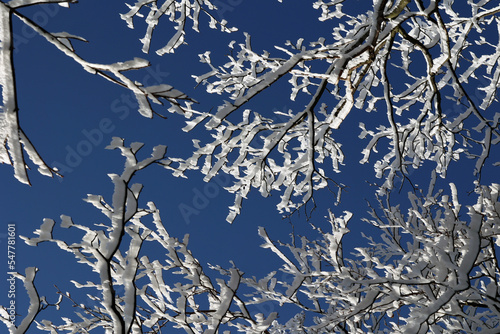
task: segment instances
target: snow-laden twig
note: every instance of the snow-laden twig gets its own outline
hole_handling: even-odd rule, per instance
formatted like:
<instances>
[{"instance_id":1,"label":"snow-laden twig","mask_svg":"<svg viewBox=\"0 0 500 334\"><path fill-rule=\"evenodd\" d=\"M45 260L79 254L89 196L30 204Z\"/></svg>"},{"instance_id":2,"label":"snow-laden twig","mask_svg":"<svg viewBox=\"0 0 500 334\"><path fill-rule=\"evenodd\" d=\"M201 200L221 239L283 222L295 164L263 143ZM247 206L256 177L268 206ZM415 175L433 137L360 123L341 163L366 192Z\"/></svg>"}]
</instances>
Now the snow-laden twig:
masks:
<instances>
[{"instance_id":1,"label":"snow-laden twig","mask_svg":"<svg viewBox=\"0 0 500 334\"><path fill-rule=\"evenodd\" d=\"M218 21L214 16L216 7L210 0L164 0L163 2L156 0L137 0L133 5L127 4L129 8L128 12L120 15L130 29L134 29L134 17L144 17L147 27L145 36L140 40L143 46L142 51L148 54L152 37L154 31L157 27L160 19L164 17L176 25L175 28L176 32L170 39L166 45L155 52L159 55L163 55L167 53L173 53L180 45L185 44L186 26L188 19L193 22L192 28L196 31L199 31L199 19L200 13L205 13L210 20L209 24L210 28L215 29L219 26L221 31L230 33L238 29L231 27L227 27L227 20ZM140 12L143 8L150 11L145 15Z\"/></svg>"}]
</instances>

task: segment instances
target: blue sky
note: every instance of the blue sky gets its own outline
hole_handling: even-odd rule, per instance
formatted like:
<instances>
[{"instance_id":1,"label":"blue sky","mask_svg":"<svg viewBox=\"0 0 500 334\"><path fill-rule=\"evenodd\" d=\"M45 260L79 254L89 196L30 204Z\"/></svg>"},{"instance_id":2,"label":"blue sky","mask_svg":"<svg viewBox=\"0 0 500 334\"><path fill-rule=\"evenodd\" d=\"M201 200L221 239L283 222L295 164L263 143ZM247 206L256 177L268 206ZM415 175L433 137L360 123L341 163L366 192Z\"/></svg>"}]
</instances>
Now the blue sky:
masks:
<instances>
[{"instance_id":1,"label":"blue sky","mask_svg":"<svg viewBox=\"0 0 500 334\"><path fill-rule=\"evenodd\" d=\"M32 231L39 227L44 217L58 221L61 214L72 216L75 222L86 224L105 222L104 217L89 204L82 201L86 194L100 194L109 200L113 187L106 174L122 172L123 160L118 151L109 151L104 149L113 136L124 137L128 143L138 141L145 143L144 153L148 155L153 146L160 144L168 145L168 156L188 157L192 149L191 138L207 138L202 128L186 134L180 130L184 123L182 117L168 113L165 108L155 108L169 119L147 119L139 115L134 106L134 100L127 91L85 71L42 39L25 30L19 22L16 26L19 41L15 54L21 125L40 153L50 165L59 167L64 175L63 179L51 179L30 171L32 188L17 182L10 166L0 165L3 190L0 195L4 223L16 222L18 235L32 236ZM272 45L283 45L287 39L294 41L301 37L310 42L330 32L332 22L321 23L316 20L320 12L301 0L267 1L260 7L250 0L220 0L223 10L216 14L241 30L230 35L209 29L204 17L200 35L190 30L186 38L189 45L181 46L176 53L159 57L152 52L164 45L173 31L165 21L154 35L150 55L142 54L139 40L146 29L138 20L135 31L128 29L118 14L128 10L122 3L91 0L74 5L68 10L51 4L44 10L41 5L25 11L28 16L39 19L49 31L66 31L86 38L90 43L74 42L75 49L90 62L107 63L142 57L151 61L152 67L137 74L136 79L154 84L170 84L199 101L197 108L208 110L220 104L224 97L207 95L201 85L195 89L195 82L191 75L205 74L210 68L198 62L198 54L211 49L214 63L223 64L230 40L244 41L243 32L251 33L254 48L278 53ZM280 194L264 199L257 193L251 193L235 223L231 226L224 220L234 197L221 189L229 183L227 177L221 177L207 185L196 171L188 173L189 180L173 178L169 172L155 166L137 175L135 182L143 183L142 205L151 200L161 209L164 225L171 234L180 238L186 233L190 234L191 249L200 262L230 267L229 259L246 273L261 277L282 264L271 252L257 247L262 243L257 233L257 226L265 226L271 238L289 241L290 223L274 210ZM362 143L357 137L359 121L377 120L380 115L357 112L351 114L339 132L346 157L346 165L337 180L349 186L339 207L333 207L334 199L327 190L318 193L318 206L307 223L304 212L291 218L298 233L312 234L308 222L326 227L327 207L339 216L345 209L356 213L349 226L354 233L346 238L353 245L360 242L360 232L373 233L373 229L361 221L367 210L365 200L374 190L365 183L365 178L375 181L371 165L360 166ZM71 254L62 252L52 244L43 244L36 249L17 242L17 270L22 272L27 265L41 267L36 280L40 293L52 300L56 299L54 285L74 291L69 279L89 278L88 268L75 262ZM280 86L262 94L249 107L264 114L301 106L300 101L293 103L289 100L289 85L283 80ZM19 307L18 312L25 315L24 291L18 283ZM54 235L71 239L79 235L56 227ZM369 1L350 1L356 11L362 11ZM460 174L457 170L449 175L451 179Z\"/></svg>"}]
</instances>

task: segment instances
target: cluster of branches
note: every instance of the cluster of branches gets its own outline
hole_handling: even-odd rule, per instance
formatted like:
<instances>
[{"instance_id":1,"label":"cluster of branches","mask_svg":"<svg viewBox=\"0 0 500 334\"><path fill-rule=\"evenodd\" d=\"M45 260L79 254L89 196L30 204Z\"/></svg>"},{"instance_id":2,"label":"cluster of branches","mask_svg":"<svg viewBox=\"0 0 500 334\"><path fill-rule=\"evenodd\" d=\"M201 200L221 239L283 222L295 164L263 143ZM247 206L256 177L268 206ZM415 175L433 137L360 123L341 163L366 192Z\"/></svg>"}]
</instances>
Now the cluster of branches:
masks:
<instances>
[{"instance_id":1,"label":"cluster of branches","mask_svg":"<svg viewBox=\"0 0 500 334\"><path fill-rule=\"evenodd\" d=\"M228 190L237 195L227 219L232 222L239 213L242 201L253 187L266 197L273 191L283 191L278 210L291 212L313 199L313 191L333 184L342 189L331 177L329 171L339 172L344 159L342 144L335 139L335 133L353 108L369 111L386 108L386 121L370 130L360 121L360 138L371 138L363 151L362 163L367 163L380 141L389 140L387 154L374 162L376 176L385 179L379 193L386 193L393 188L395 176L408 175L408 165L417 168L425 161L433 161L439 174L444 178L450 162L463 155L476 160L475 174L479 177L492 146L500 139L498 128L499 113L483 113L494 101L498 82L497 49L484 35L492 33L500 7L490 6L491 1L466 6L472 16L464 16L462 8L455 12L452 1L430 1L426 7L422 1L374 1L373 11L355 17L342 12L342 1L316 2L314 7L322 9L321 21L340 21L344 24L334 25L331 40L321 37L307 47L302 39L277 48L286 57L272 57L269 52L260 53L253 50L247 33L245 43L239 44L239 51L229 57L229 62L221 66L212 65L209 52L200 55L201 61L211 67L210 73L194 77L197 82L205 84L209 93L228 94L232 102L225 101L214 114L192 109L192 99L168 85L145 87L127 78L122 72L149 66L148 61L140 59L107 65L89 63L79 57L70 43L71 39L85 40L67 33L49 33L18 12L20 7L55 2L68 7L71 1L12 1L1 4L4 17L2 32L2 92L4 100L2 118L4 147L1 152L1 162L13 164L17 179L29 183L21 144L42 174L49 175L55 171L46 165L18 124L14 71L12 59L12 18L17 17L90 72L104 77L133 91L139 102L139 111L143 116L152 117L154 113L148 101L160 103L159 98L165 98L171 105L170 111L177 111L189 118L184 130L188 131L203 122L215 139L207 144L196 141L193 157L177 160L176 177L187 170L200 168L208 181L220 171L232 175L236 181ZM197 31L200 11L209 15L211 27L227 32L236 30L216 20L211 13L216 7L208 1L166 1L160 5L157 1L137 1L122 17L132 29L134 18L142 16L141 9L150 10L146 16L147 32L142 41L146 53L149 49L153 32L164 15L176 24L177 32L158 53L172 52L183 43L186 24L189 18ZM292 87L290 98L294 100L300 95L311 96L304 109L264 116L267 112L254 112L243 108L262 91L270 87L287 76ZM450 115L445 112L446 100L451 100L466 111ZM486 92L480 104L471 97L470 87ZM393 75L399 82L402 74L405 78L406 89L391 84ZM321 167L328 159L333 164L326 170ZM490 74L479 83L474 79L483 74ZM242 109L241 120L235 113ZM177 100L186 100L182 106ZM229 48L236 48L233 41ZM467 85L472 78L475 83Z\"/></svg>"},{"instance_id":2,"label":"cluster of branches","mask_svg":"<svg viewBox=\"0 0 500 334\"><path fill-rule=\"evenodd\" d=\"M18 124L12 49L12 19L16 16L89 71L133 91L139 102L139 113L150 118L155 113L149 103L164 97L170 104L170 111L180 112L188 118L185 132L202 123L214 139L207 143L194 139L195 148L191 158L165 157L165 147L156 147L151 157L140 161L135 156L142 144L124 145L122 139L114 139L109 148L118 148L127 159L123 175L110 175L116 188L110 205L97 195L86 199L109 218L110 224L93 228L73 223L69 217L62 217L62 226L85 231L82 242L70 245L51 236L55 221L45 220L36 238L25 238L32 245L51 240L97 272L100 280L75 286L99 290L101 295L92 294L99 306L89 307L75 302L83 311L80 321L69 320L64 324L35 320L43 307L34 285L36 269L30 267L23 278L31 300L30 312L18 329L7 320L5 307L0 315L12 332L24 332L34 321L40 330L82 332L101 327L110 333L158 332L169 323L190 333L214 333L226 326L248 333L368 333L393 331L403 333L498 332L500 324L498 246L500 211L498 184L481 185L482 170L500 138L499 125L500 113L493 110L498 86L500 49L488 41L500 31L499 4L486 0L457 5L451 0L374 0L372 10L356 17L343 11L344 0L316 1L313 6L321 11L320 19L333 33L306 45L303 39L276 47L281 56L253 50L248 33L243 43L231 42L229 61L222 65L213 64L208 51L199 57L211 70L194 78L206 86L208 93L227 94L229 98L213 113L192 109L193 99L167 85L145 87L127 78L122 72L147 66L147 61L138 59L109 65L91 64L78 57L69 40L83 38L63 33L49 33L18 12L18 8L36 4L57 3L67 6L75 1L12 0L0 3L1 27L0 67L3 102L0 161L13 164L17 179L28 183L22 146L43 175L56 172L45 164ZM213 267L229 278L217 280L218 289L187 247L187 242L171 237L162 225L157 208L151 202L142 210L137 202L142 185L129 185L134 172L156 163L183 177L186 171L200 168L207 181L219 173L231 174L235 183L226 189L237 195L226 220L232 222L240 212L242 201L254 187L265 197L274 191L281 192L280 212L293 212L314 199L315 191L335 184L339 200L342 188L330 174L342 171L344 153L336 135L353 109L386 112L376 125L360 122L360 138L370 139L362 152L361 164L374 160L375 176L383 180L376 190L379 207L366 222L381 230L381 241L369 236L366 247L356 247L353 258L344 255L342 241L353 213L345 212L342 217L329 216L332 231L326 232L316 227L320 239L301 238L302 245L274 243L262 227L259 232L266 246L285 262L281 270L295 278L291 284L280 281L273 272L261 280L246 277L238 268ZM186 23L191 20L196 31L200 13L207 13L211 27L227 32L236 31L210 14L216 8L209 0L139 0L122 17L132 29L134 18L144 17L148 28L142 41L144 52L148 52L154 30L163 16L175 24L177 32L157 54L171 53L184 43ZM462 157L474 159L476 203L467 207L469 218L464 220L457 187L451 182L449 195L434 190L438 177L445 178L450 164ZM305 107L271 115L266 111L255 112L247 108L257 96L285 78L291 86L290 100L306 101ZM410 206L406 215L389 198L397 177L409 179L408 167L418 168L427 163L435 164L429 187L425 194L414 185L409 195ZM250 315L246 306L267 301L296 305L302 311L286 323L277 321L277 313ZM146 242L155 242L166 250L166 259L154 260L139 255ZM182 274L185 281L170 284L163 276L168 270ZM472 97L471 89L485 92L479 102ZM449 114L445 110L450 104L459 112ZM252 292L242 297L240 284ZM123 286L124 295L117 294L117 286ZM143 221L151 215L153 223Z\"/></svg>"},{"instance_id":3,"label":"cluster of branches","mask_svg":"<svg viewBox=\"0 0 500 334\"><path fill-rule=\"evenodd\" d=\"M344 254L343 238L349 232L348 223L354 214L346 211L342 217L328 216L332 231L324 231L312 224L320 239L301 238L300 244L273 242L263 226L258 231L264 242L261 247L268 248L285 262L281 269L292 282L280 281L275 271L260 280L246 276L237 268L210 267L228 278L215 278L218 288L189 249L187 235L182 241L170 235L162 223L159 212L153 202L147 202L147 208L140 208L139 201L142 185L132 183L133 176L139 171L153 164L165 165L171 162L165 158L166 146L156 146L151 156L142 160L137 159L137 153L143 145L137 142L125 147L123 140L115 137L107 149L119 149L126 160L122 175L109 174L114 186L111 205L101 196L90 194L86 200L107 217L109 223L91 226L76 224L69 216L61 215L61 227L75 229L85 232L80 242L70 244L53 237L54 221L46 218L34 238L23 237L28 244L35 246L42 242L54 242L61 249L73 254L78 262L89 266L98 276L97 280L84 283L73 281L75 287L89 290L88 296L97 304L91 306L75 301L69 292L60 292L60 299L54 304L46 304L47 297L39 297L35 284L36 267L26 268L26 276L16 275L23 280L30 299L29 313L17 328L10 322L7 307L0 308L0 318L12 333L25 333L31 325L52 333L85 333L100 327L108 333L160 333L165 326L184 329L188 333L215 333L225 328L232 328L245 333L375 333L389 330L400 333L450 332L464 330L471 333L500 331L500 290L498 252L500 241L500 184L478 187L476 204L467 207L468 220L461 218L462 207L454 184L450 183L450 195L434 190L436 175L432 178L427 193L408 192L410 207L405 215L400 208L380 199L381 213L373 208L371 224L379 228L382 234L381 242L369 237L367 247L357 247L350 257ZM248 306L270 301L297 306L300 312L286 323L277 322L277 311L267 315L249 313ZM65 318L62 324L38 319L40 312L50 306L60 307L65 296L82 312L76 312L80 320ZM144 253L145 243L154 243L166 252L154 259ZM173 280L169 273L183 276Z\"/></svg>"},{"instance_id":4,"label":"cluster of branches","mask_svg":"<svg viewBox=\"0 0 500 334\"><path fill-rule=\"evenodd\" d=\"M276 281L273 274L266 277L266 285L256 291L254 301L276 300L283 304L291 303L314 315L314 325L306 325L303 318L299 323L287 328L291 334L298 329L303 333L377 333L382 332L403 333L495 333L499 331L500 294L498 247L500 243L498 225L500 221L499 184L481 187L476 190L477 200L475 204L467 207L467 219L461 218L461 209L455 185L450 183L451 195L443 194L442 190L434 192L435 177L430 184L427 194L408 193L410 206L406 214L397 206L381 203L382 215L373 210L371 224L380 229L382 241L377 241L372 237L367 237L369 246L356 248L351 257L343 255L342 239L348 231L347 224L352 215L349 211L339 218L330 213L332 232L325 232L316 227L322 238L310 241L304 236L300 248L293 244L281 244L294 256L288 256L261 230L261 236L267 241L263 246L269 248L286 262L281 270L294 277L293 283L286 285L286 293L279 293L275 287Z\"/></svg>"},{"instance_id":5,"label":"cluster of branches","mask_svg":"<svg viewBox=\"0 0 500 334\"><path fill-rule=\"evenodd\" d=\"M257 329L269 326L270 320L260 318L254 319L247 310L245 304L236 294L243 273L235 268L229 269L229 280L218 279L216 286L205 273L204 269L188 248L188 235L182 241L169 235L162 222L158 210L153 202L147 202L147 208L140 208L138 202L142 184L131 184L133 176L139 171L153 164L165 164L166 146L157 146L150 157L138 161L136 154L144 144L134 143L125 147L123 140L115 137L107 149L119 149L126 159L125 168L121 175L109 174L114 186L114 190L111 203L107 203L102 196L90 195L85 200L101 211L109 219L109 224L97 224L93 227L77 224L69 216L61 215L62 228L76 229L85 232L80 242L69 244L53 237L54 219L45 219L35 238L22 237L29 244L35 246L42 242L55 242L60 249L72 253L79 262L89 266L99 277L97 281L82 283L73 281L76 288L86 288L93 291L88 296L97 303L94 307L75 302L69 291L60 294L82 311L77 313L80 320L68 319L61 325L48 320L36 321L36 315L49 305L41 303L47 299L39 296L34 283L36 268L28 268L25 276L17 275L23 280L30 299L30 313L18 328L10 321L6 307L0 308L0 317L12 333L24 333L34 321L38 329L52 332L88 332L97 328L105 329L106 333L160 333L163 327L171 323L189 333L216 333L220 325L236 319L246 320L249 328ZM150 259L151 255L140 255L145 243L155 243L163 249L165 258ZM167 273L182 275L173 282ZM53 306L58 306L64 300L60 298ZM152 217L151 222L144 222L147 217ZM207 310L199 305L207 305ZM118 293L122 287L123 294Z\"/></svg>"},{"instance_id":6,"label":"cluster of branches","mask_svg":"<svg viewBox=\"0 0 500 334\"><path fill-rule=\"evenodd\" d=\"M196 152L180 167L186 169L197 165L199 159L204 157L203 172L208 180L220 171L230 174L237 180L229 190L238 194L227 221L232 221L239 212L241 201L252 188L257 188L266 197L272 189L284 192L277 209L290 212L312 200L314 190L326 187L333 181L320 166L328 159L332 162L332 171L340 172L344 154L334 135L354 107L369 112L379 109L386 109L386 121L380 121L370 129L360 121L360 138L371 138L362 152L361 163L368 163L373 152L377 153L377 144L384 142L385 155L374 162L375 175L384 180L378 192L385 195L393 188L395 176L408 176L408 167L418 168L426 161L434 162L436 171L444 178L450 163L463 155L476 160L475 173L479 178L493 145L500 140L498 125L500 114L489 108L494 101L500 72L496 62L500 55L496 45L489 43L487 38L498 38L498 14L500 7L487 0L477 5L472 2L455 12L453 1L430 1L426 7L422 1L373 1L373 11L354 17L342 12L342 0L326 2L317 1L314 6L322 9L321 19L342 22L333 26L333 38L320 38L306 47L302 39L277 48L285 57L272 57L269 52L259 53L252 49L248 34L245 43L239 44L239 51L222 66L212 65L209 51L199 57L210 66L210 72L196 77L197 82L205 84L209 93L228 94L232 102L226 101L215 114L204 113L187 124L186 131L208 118L206 128L215 132L213 141L202 145L196 143ZM290 100L295 100L299 94L310 95L305 108L285 114L281 113L278 122L246 109L242 113L242 122L235 114L260 93L287 76L291 85ZM486 92L479 105L472 97L470 90ZM452 100L451 107L462 111L454 114L446 114L446 100ZM484 73L486 79L466 84ZM470 9L469 17L462 13ZM478 58L474 52L482 52ZM274 160L271 152L277 153Z\"/></svg>"},{"instance_id":7,"label":"cluster of branches","mask_svg":"<svg viewBox=\"0 0 500 334\"><path fill-rule=\"evenodd\" d=\"M0 123L2 127L0 134L0 139L3 143L0 147L0 162L10 164L14 167L14 175L22 183L30 184L27 169L26 157L23 152L23 147L30 160L37 166L40 173L47 176L59 175L57 169L49 167L20 127L18 113L18 96L16 90L16 80L13 56L14 44L14 31L12 21L18 19L71 59L82 66L85 71L102 77L133 92L139 105L138 111L142 116L150 118L157 113L153 110L151 102L159 105L163 104L160 99L166 100L170 106L169 111L190 114L192 103L196 102L183 93L169 85L165 84L146 86L126 76L123 72L137 70L150 66L149 61L140 58L111 64L100 64L89 62L79 56L72 43L74 40L88 42L85 38L64 32L50 32L20 12L22 8L30 6L56 4L67 8L78 0L11 0L6 2L0 1L0 74L0 85L2 89L2 111L0 115ZM193 10L199 11L199 6L187 6L189 1L182 1L183 6L174 6L175 10L172 15L181 10L185 12ZM129 21L133 15L133 11L123 17ZM197 15L192 18L196 25L198 20ZM153 1L141 1L142 6ZM169 48L171 50L180 45L177 43Z\"/></svg>"}]
</instances>

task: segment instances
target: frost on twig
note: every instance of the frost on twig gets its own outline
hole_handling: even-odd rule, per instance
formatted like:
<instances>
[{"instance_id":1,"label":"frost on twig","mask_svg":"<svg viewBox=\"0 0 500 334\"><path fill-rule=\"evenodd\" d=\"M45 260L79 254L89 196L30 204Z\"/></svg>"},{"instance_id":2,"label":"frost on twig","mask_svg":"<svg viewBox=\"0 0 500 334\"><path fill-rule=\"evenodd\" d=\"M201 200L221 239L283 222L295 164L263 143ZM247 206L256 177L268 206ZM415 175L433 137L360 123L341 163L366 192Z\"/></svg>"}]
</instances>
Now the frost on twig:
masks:
<instances>
[{"instance_id":1,"label":"frost on twig","mask_svg":"<svg viewBox=\"0 0 500 334\"><path fill-rule=\"evenodd\" d=\"M33 323L40 312L50 306L55 306L58 310L61 299L60 299L54 304L48 304L45 297L40 297L34 283L36 274L39 268L34 267L29 267L25 269L25 274L24 276L18 273L8 273L12 276L7 281L11 284L16 284L9 281L11 280L19 279L24 282L24 287L29 298L29 307L27 315L22 319L20 324L16 327L17 317L16 304L10 304L9 307L0 306L0 320L5 324L8 329L10 334L22 334L26 333Z\"/></svg>"},{"instance_id":2,"label":"frost on twig","mask_svg":"<svg viewBox=\"0 0 500 334\"><path fill-rule=\"evenodd\" d=\"M0 150L0 162L11 164L14 168L14 174L17 179L24 183L29 184L22 144L24 149L30 158L39 168L39 172L44 175L52 176L54 171L47 166L19 126L18 111L15 77L13 63L13 50L12 9L3 3L0 3L0 84L2 91L2 104L0 112L0 139L2 143Z\"/></svg>"},{"instance_id":3,"label":"frost on twig","mask_svg":"<svg viewBox=\"0 0 500 334\"><path fill-rule=\"evenodd\" d=\"M134 5L126 4L129 8L129 13L121 14L121 18L126 22L129 28L134 29L134 17L145 17L147 28L145 36L141 40L143 46L142 51L148 54L150 46L153 33L159 23L159 20L163 17L176 24L175 28L176 32L171 38L165 46L155 52L159 55L163 55L166 53L173 53L180 45L185 44L186 25L188 20L192 20L192 29L199 32L199 19L200 13L205 13L210 20L209 24L210 28L215 29L219 26L221 31L226 32L231 32L236 31L236 28L231 28L226 26L227 20L218 21L213 14L217 7L208 0L166 0L162 2L157 0L137 0ZM146 16L140 12L143 8L149 10Z\"/></svg>"}]
</instances>

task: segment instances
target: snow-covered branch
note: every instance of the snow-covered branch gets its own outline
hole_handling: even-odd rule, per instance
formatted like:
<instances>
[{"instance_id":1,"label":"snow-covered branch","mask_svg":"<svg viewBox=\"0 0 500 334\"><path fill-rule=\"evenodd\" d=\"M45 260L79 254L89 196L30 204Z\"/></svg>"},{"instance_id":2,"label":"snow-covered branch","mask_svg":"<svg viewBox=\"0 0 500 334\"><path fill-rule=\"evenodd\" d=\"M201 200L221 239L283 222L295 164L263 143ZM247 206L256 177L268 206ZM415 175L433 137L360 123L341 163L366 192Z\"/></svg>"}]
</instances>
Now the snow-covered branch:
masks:
<instances>
[{"instance_id":1,"label":"snow-covered branch","mask_svg":"<svg viewBox=\"0 0 500 334\"><path fill-rule=\"evenodd\" d=\"M118 62L111 64L100 64L88 62L79 55L72 44L72 39L87 42L84 38L64 32L50 32L17 10L21 7L54 2L66 7L75 1L21 1L13 0L7 3L0 2L1 25L0 30L0 84L2 88L3 105L0 114L0 139L3 143L0 149L0 162L10 164L14 167L15 177L20 181L27 184L31 183L27 174L27 166L22 146L33 163L37 165L40 173L48 176L59 175L56 169L52 169L46 164L21 128L19 123L15 73L13 60L14 32L11 20L16 17L59 50L79 64L89 73L98 75L133 92L139 104L138 112L143 116L151 118L156 113L153 109L151 103L162 105L161 99L166 100L170 105L169 111L173 112L190 114L192 110L191 105L196 102L183 93L169 85L164 84L145 86L141 83L131 79L123 73L127 71L142 69L150 65L147 60L139 58L123 62Z\"/></svg>"},{"instance_id":2,"label":"snow-covered branch","mask_svg":"<svg viewBox=\"0 0 500 334\"><path fill-rule=\"evenodd\" d=\"M214 16L214 12L217 8L210 0L166 0L161 3L157 0L138 0L132 5L126 4L129 8L129 13L121 14L121 18L126 22L129 28L134 29L134 17L145 17L147 28L145 36L141 40L143 46L142 51L148 54L152 37L154 31L157 27L161 18L164 17L175 24L176 33L170 39L166 45L156 51L157 55L161 55L174 52L180 45L185 44L186 25L188 20L192 20L192 29L199 32L199 19L200 13L205 13L210 20L209 24L210 28L215 29L219 26L221 31L230 33L238 29L231 27L227 27L227 20L218 21ZM143 8L150 11L145 15L140 12Z\"/></svg>"}]
</instances>

